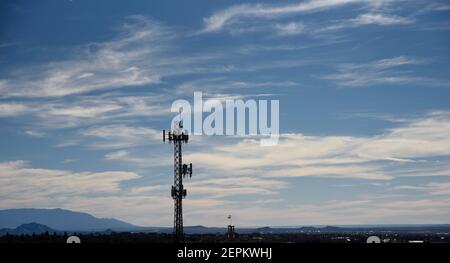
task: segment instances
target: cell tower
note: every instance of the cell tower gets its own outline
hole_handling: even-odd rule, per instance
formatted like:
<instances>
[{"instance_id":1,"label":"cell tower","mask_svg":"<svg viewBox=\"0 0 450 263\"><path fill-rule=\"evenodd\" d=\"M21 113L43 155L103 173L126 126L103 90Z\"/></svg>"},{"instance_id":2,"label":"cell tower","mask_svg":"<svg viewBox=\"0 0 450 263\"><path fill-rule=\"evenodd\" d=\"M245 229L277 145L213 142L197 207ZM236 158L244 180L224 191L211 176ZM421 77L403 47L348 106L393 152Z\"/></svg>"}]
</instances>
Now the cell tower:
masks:
<instances>
[{"instance_id":1,"label":"cell tower","mask_svg":"<svg viewBox=\"0 0 450 263\"><path fill-rule=\"evenodd\" d=\"M235 237L235 230L234 226L232 222L232 215L228 215L229 222L227 236L230 240L231 239Z\"/></svg>"},{"instance_id":2,"label":"cell tower","mask_svg":"<svg viewBox=\"0 0 450 263\"><path fill-rule=\"evenodd\" d=\"M183 178L189 177L190 179L192 176L192 162L188 165L182 163L182 144L187 143L189 139L189 135L183 129L183 124L182 120L175 123L175 129L171 132L169 131L167 135L164 129L163 132L163 143L167 139L171 144L173 141L174 147L174 184L171 190L171 195L174 200L174 226L173 233L176 241L181 241L184 239L183 226L182 199L186 197L187 193L183 186Z\"/></svg>"}]
</instances>

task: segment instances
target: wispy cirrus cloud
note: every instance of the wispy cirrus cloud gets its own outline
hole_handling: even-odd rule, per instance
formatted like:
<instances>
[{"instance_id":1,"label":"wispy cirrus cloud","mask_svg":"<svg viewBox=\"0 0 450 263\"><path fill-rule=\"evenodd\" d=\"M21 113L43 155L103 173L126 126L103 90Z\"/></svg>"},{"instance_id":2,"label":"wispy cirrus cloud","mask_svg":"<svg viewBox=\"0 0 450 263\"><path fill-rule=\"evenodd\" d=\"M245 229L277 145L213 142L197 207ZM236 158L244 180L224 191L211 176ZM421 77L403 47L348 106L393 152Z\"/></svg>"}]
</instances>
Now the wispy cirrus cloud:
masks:
<instances>
[{"instance_id":1,"label":"wispy cirrus cloud","mask_svg":"<svg viewBox=\"0 0 450 263\"><path fill-rule=\"evenodd\" d=\"M139 146L140 145L146 145L150 143L161 140L161 132L152 128L144 127L129 126L121 124L110 124L112 125L95 126L87 129L81 132L81 135L85 137L91 137L96 139L96 141L89 143L90 147L102 149L116 149Z\"/></svg>"},{"instance_id":2,"label":"wispy cirrus cloud","mask_svg":"<svg viewBox=\"0 0 450 263\"><path fill-rule=\"evenodd\" d=\"M171 206L174 202L166 193L170 189L169 185L146 184L132 187L124 187L122 183L139 179L143 177L133 172L123 171L81 172L39 168L32 167L28 162L19 160L10 162L0 162L0 208L33 207L44 207L48 208L61 207L91 213L95 216L120 218L129 222L146 226L153 225L166 226L172 215ZM219 197L242 194L271 195L275 194L274 190L285 186L285 184L274 180L246 178L234 179L213 179L199 182L191 187L198 192L198 198L191 198L185 208L187 214L222 207L237 206L239 202L224 200ZM249 201L248 205L253 206L255 202ZM212 222L201 221L207 225ZM248 186L243 186L244 182Z\"/></svg>"},{"instance_id":3,"label":"wispy cirrus cloud","mask_svg":"<svg viewBox=\"0 0 450 263\"><path fill-rule=\"evenodd\" d=\"M89 171L77 172L61 170L38 168L32 167L28 162L20 160L8 162L0 162L0 209L23 207L32 207L51 208L62 207L79 211L89 212L98 216L122 218L137 223L144 222L150 226L154 221L163 226L170 216L170 211L162 209L170 206L172 200L168 197L156 194L150 195L144 195L132 192L121 185L123 182L136 180L142 177L134 172L124 171L109 171L93 172ZM160 214L166 219L159 222L151 220L141 220L148 217L149 210L153 214ZM118 206L124 209L125 213L119 212Z\"/></svg>"},{"instance_id":4,"label":"wispy cirrus cloud","mask_svg":"<svg viewBox=\"0 0 450 263\"><path fill-rule=\"evenodd\" d=\"M352 4L369 4L380 3L384 1L352 0L318 0L316 1L305 1L293 4L277 5L247 4L235 5L219 11L204 19L204 27L202 32L212 32L219 31L228 25L235 23L240 20L250 18L255 18L272 19L294 14L311 13Z\"/></svg>"},{"instance_id":5,"label":"wispy cirrus cloud","mask_svg":"<svg viewBox=\"0 0 450 263\"><path fill-rule=\"evenodd\" d=\"M0 80L0 98L55 98L88 93L96 91L106 91L136 87L151 86L157 84L163 84L163 79L186 74L194 74L214 72L226 72L227 68L219 67L212 68L207 62L218 58L222 55L204 52L187 56L178 54L174 40L181 36L176 30L159 22L152 20L140 15L128 16L123 24L119 27L117 35L109 41L88 43L82 46L72 47L67 58L63 60L46 62L29 67L12 70Z\"/></svg>"},{"instance_id":6,"label":"wispy cirrus cloud","mask_svg":"<svg viewBox=\"0 0 450 263\"><path fill-rule=\"evenodd\" d=\"M265 37L272 39L276 36L281 37L302 35L312 39L321 40L347 38L346 34L340 34L344 30L350 30L365 26L377 26L397 28L401 26L410 30L416 30L424 27L420 15L424 13L446 11L446 5L442 3L432 3L391 0L342 0L320 1L302 1L295 3L273 4L244 4L234 5L215 12L209 16L204 18L204 26L198 33L226 32L234 36L244 36L254 33L264 33ZM329 13L328 19L316 19L313 13ZM330 11L345 7L349 12L342 16L340 10L334 13ZM447 28L444 23L439 27Z\"/></svg>"},{"instance_id":7,"label":"wispy cirrus cloud","mask_svg":"<svg viewBox=\"0 0 450 263\"><path fill-rule=\"evenodd\" d=\"M161 62L164 51L168 48L170 40L174 37L174 33L160 24L149 20L142 16L131 16L125 24L120 28L120 32L117 38L107 42L89 44L84 47L82 52L71 59L53 62L14 72L7 78L0 81L0 90L3 97L58 97L89 92L93 91L128 87L159 83L163 74L158 68L164 66ZM147 64L147 60L152 60L154 64Z\"/></svg>"},{"instance_id":8,"label":"wispy cirrus cloud","mask_svg":"<svg viewBox=\"0 0 450 263\"><path fill-rule=\"evenodd\" d=\"M349 179L388 180L404 176L443 176L450 175L448 167L444 164L439 162L424 162L423 159L436 158L449 158L450 118L449 112L435 112L423 117L400 123L400 126L386 130L384 133L369 137L341 136L308 136L300 134L282 134L278 145L271 147L260 147L256 140L248 139L240 140L236 143L216 146L213 151L190 153L185 156L201 167L210 170L226 171L236 175L245 175L257 173L262 176L271 177L327 177Z\"/></svg>"},{"instance_id":9,"label":"wispy cirrus cloud","mask_svg":"<svg viewBox=\"0 0 450 263\"><path fill-rule=\"evenodd\" d=\"M44 137L45 135L45 133L43 132L32 130L28 130L24 132L26 133L25 134L29 135L27 136L36 137Z\"/></svg>"},{"instance_id":10,"label":"wispy cirrus cloud","mask_svg":"<svg viewBox=\"0 0 450 263\"><path fill-rule=\"evenodd\" d=\"M390 190L397 191L418 191L427 193L432 196L435 196L450 195L450 182L432 182L422 185L398 185L391 188L390 189Z\"/></svg>"},{"instance_id":11,"label":"wispy cirrus cloud","mask_svg":"<svg viewBox=\"0 0 450 263\"><path fill-rule=\"evenodd\" d=\"M12 117L20 115L26 112L27 112L27 108L25 105L18 103L11 103L7 102L9 103L0 103L0 117Z\"/></svg>"},{"instance_id":12,"label":"wispy cirrus cloud","mask_svg":"<svg viewBox=\"0 0 450 263\"><path fill-rule=\"evenodd\" d=\"M404 56L400 56L396 57L383 59L367 63L355 64L351 63L349 64L339 64L336 69L339 73L334 73L323 77L323 79L336 81L337 84L341 86L355 87L370 86L381 84L397 84L420 83L424 83L425 78L417 76L410 71L404 71L399 67L407 66L411 66L423 64L427 60L423 60ZM430 80L427 84L433 84Z\"/></svg>"},{"instance_id":13,"label":"wispy cirrus cloud","mask_svg":"<svg viewBox=\"0 0 450 263\"><path fill-rule=\"evenodd\" d=\"M211 198L234 197L244 195L261 195L266 196L277 195L280 190L287 187L287 183L279 180L254 177L223 177L221 178L206 179L198 182L193 182L189 183L189 187L196 196L200 195L201 196L205 195Z\"/></svg>"},{"instance_id":14,"label":"wispy cirrus cloud","mask_svg":"<svg viewBox=\"0 0 450 263\"><path fill-rule=\"evenodd\" d=\"M152 93L146 93L139 95L129 95L117 93L107 93L102 95L90 96L78 96L72 100L65 99L52 101L42 105L35 102L27 105L30 109L30 115L42 120L41 126L49 128L55 128L74 127L105 123L142 117L152 117L163 116L169 114L170 98L164 97L164 95L156 95Z\"/></svg>"},{"instance_id":15,"label":"wispy cirrus cloud","mask_svg":"<svg viewBox=\"0 0 450 263\"><path fill-rule=\"evenodd\" d=\"M401 26L408 25L415 23L414 18L404 17L387 13L379 12L374 12L372 13L366 13L358 15L356 18L351 18L338 21L332 25L321 27L323 28L316 28L315 33L324 33L344 29L349 29L368 25L387 26L393 26L397 25Z\"/></svg>"},{"instance_id":16,"label":"wispy cirrus cloud","mask_svg":"<svg viewBox=\"0 0 450 263\"><path fill-rule=\"evenodd\" d=\"M141 117L155 117L164 116L170 114L170 106L171 102L169 97L163 94L145 93L138 95L115 93L104 93L104 94L92 96L83 96L79 95L74 98L64 98L52 99L43 101L39 99L35 100L22 100L14 102L0 102L0 118L11 118L22 119L24 123L31 127L36 131L41 130L68 128L75 128L97 124L121 121L131 121Z\"/></svg>"},{"instance_id":17,"label":"wispy cirrus cloud","mask_svg":"<svg viewBox=\"0 0 450 263\"><path fill-rule=\"evenodd\" d=\"M234 80L229 78L219 77L217 78L206 78L189 81L179 84L175 89L178 94L187 94L192 93L195 91L201 91L212 95L230 92L235 92L244 93L241 91L245 90L249 92L256 91L260 92L265 89L284 88L291 88L295 87L299 85L299 83L292 81L278 81L280 82L272 81L258 81L254 80L250 81L244 80Z\"/></svg>"},{"instance_id":18,"label":"wispy cirrus cloud","mask_svg":"<svg viewBox=\"0 0 450 263\"><path fill-rule=\"evenodd\" d=\"M277 33L281 35L285 35L287 36L292 35L296 35L304 33L305 29L305 27L303 23L299 22L290 22L288 23L280 24L276 24L275 27Z\"/></svg>"},{"instance_id":19,"label":"wispy cirrus cloud","mask_svg":"<svg viewBox=\"0 0 450 263\"><path fill-rule=\"evenodd\" d=\"M420 191L428 195L415 198L383 195L376 198L359 196L352 199L328 201L319 204L286 202L280 193L291 188L287 179L294 177L325 177L370 180L392 180L405 176L450 176L444 163L414 163L416 159L449 156L450 120L447 112L435 112L423 117L400 121L399 126L390 129L381 134L370 137L336 136L307 136L299 134L285 134L276 148L264 149L250 139L239 139L237 144L231 143L208 146L208 150L200 148L197 152L185 154L185 158L195 164L197 180L189 183L190 197L185 208L187 218L197 218L193 222L209 225L217 225L211 218L218 220L223 217L224 210L233 213L239 209L238 217L242 224L257 225L278 222L285 224L334 224L347 222L347 213L358 214L353 223L398 222L398 218L412 217L411 222L440 222L448 213L448 184L438 182L419 185L414 189L398 186L396 190ZM168 186L153 183L124 188L120 182L142 179L134 172L73 172L29 167L25 161L1 163L1 185L14 185L0 191L8 196L0 204L3 208L30 205L44 207L62 207L89 212L101 216L114 216L137 224L150 225L165 225L171 214L170 206L172 201L166 193ZM86 135L123 143L118 146L125 148L147 139L151 134L147 129L99 127L88 131ZM128 148L107 154L104 159L127 162L134 158ZM266 202L228 200L237 196L264 197ZM421 217L426 211L433 219ZM206 219L202 214L206 208L209 212ZM158 215L158 217L148 217L149 213ZM408 158L413 162L402 162ZM208 174L202 172L206 167ZM123 209L117 210L117 205ZM265 216L263 221L259 216Z\"/></svg>"},{"instance_id":20,"label":"wispy cirrus cloud","mask_svg":"<svg viewBox=\"0 0 450 263\"><path fill-rule=\"evenodd\" d=\"M138 179L140 176L132 172L117 171L95 172L73 172L69 171L35 168L30 167L26 161L16 161L0 163L0 169L1 195L9 199L22 198L32 198L37 195L50 201L53 195L61 195L67 198L74 195L105 194L115 193L120 191L120 183L127 180ZM2 198L1 206L5 208L7 200ZM32 192L36 192L35 196Z\"/></svg>"},{"instance_id":21,"label":"wispy cirrus cloud","mask_svg":"<svg viewBox=\"0 0 450 263\"><path fill-rule=\"evenodd\" d=\"M401 25L410 24L414 22L414 21L408 18L398 16L388 15L380 13L369 13L365 14L360 14L357 18L350 20L351 23L355 25L368 25L372 24L379 25Z\"/></svg>"},{"instance_id":22,"label":"wispy cirrus cloud","mask_svg":"<svg viewBox=\"0 0 450 263\"><path fill-rule=\"evenodd\" d=\"M153 152L144 152L146 153L139 152L135 152L125 145L121 145L115 144L114 147L109 147L108 149L114 148L118 149L120 148L121 150L110 152L104 155L104 160L110 161L119 162L123 164L131 165L135 168L163 167L161 166L167 167L171 165L173 160L168 156L161 156L161 154L157 154ZM107 148L102 145L102 149ZM149 143L147 142L142 144L144 145Z\"/></svg>"}]
</instances>

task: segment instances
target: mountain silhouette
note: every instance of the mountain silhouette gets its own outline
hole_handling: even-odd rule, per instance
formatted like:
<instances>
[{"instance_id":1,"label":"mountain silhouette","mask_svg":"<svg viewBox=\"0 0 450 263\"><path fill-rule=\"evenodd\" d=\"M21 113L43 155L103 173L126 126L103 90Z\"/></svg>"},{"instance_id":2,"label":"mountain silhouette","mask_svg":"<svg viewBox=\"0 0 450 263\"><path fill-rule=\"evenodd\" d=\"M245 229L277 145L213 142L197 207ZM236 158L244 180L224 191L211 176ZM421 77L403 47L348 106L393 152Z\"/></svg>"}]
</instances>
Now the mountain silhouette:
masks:
<instances>
[{"instance_id":1,"label":"mountain silhouette","mask_svg":"<svg viewBox=\"0 0 450 263\"><path fill-rule=\"evenodd\" d=\"M91 231L102 231L107 229L116 230L132 230L138 228L137 226L112 218L97 218L89 214L85 213L61 209L39 209L25 208L23 209L14 209L0 210L0 228L7 228L12 229L31 222L47 226L52 229L58 230Z\"/></svg>"},{"instance_id":2,"label":"mountain silhouette","mask_svg":"<svg viewBox=\"0 0 450 263\"><path fill-rule=\"evenodd\" d=\"M37 234L46 233L44 232L52 233L57 232L47 226L32 222L34 223L23 224L14 229L6 228L0 229L0 235L10 234L11 235L20 235L24 234L25 235Z\"/></svg>"}]
</instances>

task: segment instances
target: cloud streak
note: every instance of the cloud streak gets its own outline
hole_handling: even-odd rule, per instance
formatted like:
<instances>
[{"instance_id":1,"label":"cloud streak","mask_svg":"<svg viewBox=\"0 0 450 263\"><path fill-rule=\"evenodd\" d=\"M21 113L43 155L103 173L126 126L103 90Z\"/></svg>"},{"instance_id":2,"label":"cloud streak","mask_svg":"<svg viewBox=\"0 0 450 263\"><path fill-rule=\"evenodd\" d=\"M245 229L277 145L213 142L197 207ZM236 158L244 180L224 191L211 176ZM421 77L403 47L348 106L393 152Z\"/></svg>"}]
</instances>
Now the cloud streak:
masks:
<instances>
[{"instance_id":1,"label":"cloud streak","mask_svg":"<svg viewBox=\"0 0 450 263\"><path fill-rule=\"evenodd\" d=\"M74 95L90 93L96 91L106 91L136 87L150 86L165 83L162 79L187 74L196 74L214 71L221 72L227 69L219 68L213 69L203 64L213 59L217 59L217 54L209 54L205 53L188 56L177 55L177 50L174 44L179 35L174 29L140 15L128 16L124 24L119 28L117 36L109 41L94 43L90 43L80 47L74 47L68 59L45 63L31 67L12 71L0 80L0 98L56 98Z\"/></svg>"},{"instance_id":2,"label":"cloud streak","mask_svg":"<svg viewBox=\"0 0 450 263\"><path fill-rule=\"evenodd\" d=\"M311 13L352 4L361 3L370 3L376 1L352 0L318 0L314 1L304 1L299 3L282 5L245 4L232 6L223 10L219 11L204 19L204 27L202 32L214 32L219 31L228 25L235 23L239 20L249 18L258 18L271 19L294 14Z\"/></svg>"},{"instance_id":3,"label":"cloud streak","mask_svg":"<svg viewBox=\"0 0 450 263\"><path fill-rule=\"evenodd\" d=\"M337 73L330 74L323 77L323 79L336 81L339 86L356 87L372 86L376 85L385 84L398 85L416 83L414 84L422 83L426 83L434 86L433 81L430 81L425 78L414 75L409 71L401 70L401 67L419 65L425 63L425 61L403 56L398 56L379 60L368 63L356 64L342 64L337 66Z\"/></svg>"},{"instance_id":4,"label":"cloud streak","mask_svg":"<svg viewBox=\"0 0 450 263\"><path fill-rule=\"evenodd\" d=\"M88 144L92 147L99 149L119 149L144 145L148 145L150 143L160 142L161 138L161 131L146 127L142 127L128 126L119 124L117 125L112 125L98 126L92 127L81 132L81 135L85 137L92 137L98 139L96 142ZM114 156L110 156L109 155L110 159Z\"/></svg>"},{"instance_id":5,"label":"cloud streak","mask_svg":"<svg viewBox=\"0 0 450 263\"><path fill-rule=\"evenodd\" d=\"M370 25L372 24L385 26L388 25L401 25L410 24L415 22L407 18L396 16L391 16L379 13L368 13L366 14L362 14L357 17L357 18L350 20L351 23L358 26L361 25Z\"/></svg>"},{"instance_id":6,"label":"cloud streak","mask_svg":"<svg viewBox=\"0 0 450 263\"><path fill-rule=\"evenodd\" d=\"M36 168L30 168L26 161L17 161L0 163L0 175L2 202L2 207L9 206L6 204L10 199L23 198L32 198L36 196L50 200L54 195L69 198L72 196L84 195L88 195L96 193L101 194L108 194L120 192L120 182L139 178L139 175L131 172L116 171L94 172L73 172L61 170L56 170Z\"/></svg>"},{"instance_id":7,"label":"cloud streak","mask_svg":"<svg viewBox=\"0 0 450 263\"><path fill-rule=\"evenodd\" d=\"M102 90L159 83L161 79L161 73L158 69L162 54L167 47L169 40L173 38L173 33L163 26L140 16L133 16L128 18L128 22L123 25L119 37L109 42L93 43L86 46L80 58L69 59L65 61L51 62L47 64L18 72L13 73L14 78L5 79L0 82L0 90L3 97L58 97L95 91ZM145 61L152 60L154 64L150 68Z\"/></svg>"}]
</instances>

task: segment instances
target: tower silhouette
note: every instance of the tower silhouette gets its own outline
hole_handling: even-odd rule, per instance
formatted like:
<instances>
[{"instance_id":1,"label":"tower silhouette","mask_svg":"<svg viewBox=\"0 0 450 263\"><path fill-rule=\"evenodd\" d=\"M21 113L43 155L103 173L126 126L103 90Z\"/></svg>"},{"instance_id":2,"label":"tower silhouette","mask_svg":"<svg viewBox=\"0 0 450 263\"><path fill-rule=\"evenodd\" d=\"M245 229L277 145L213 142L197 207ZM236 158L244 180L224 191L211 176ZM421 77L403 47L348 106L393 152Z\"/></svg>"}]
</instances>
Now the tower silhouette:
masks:
<instances>
[{"instance_id":1,"label":"tower silhouette","mask_svg":"<svg viewBox=\"0 0 450 263\"><path fill-rule=\"evenodd\" d=\"M165 130L163 130L163 143L166 139L166 137L169 142L174 144L174 184L171 189L171 195L174 200L174 224L173 233L176 241L183 241L184 237L183 226L183 218L182 199L186 198L187 192L183 185L183 178L189 177L190 179L192 176L192 162L188 165L182 163L182 144L188 142L189 136L186 131L183 130L183 124L182 120L175 123L175 128L171 133L170 131L166 134Z\"/></svg>"}]
</instances>

